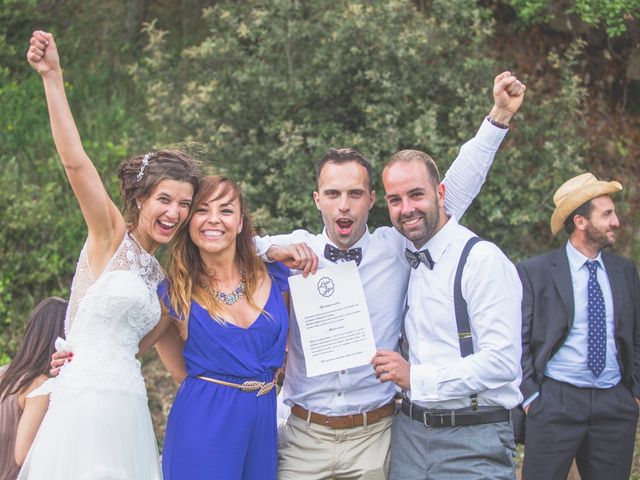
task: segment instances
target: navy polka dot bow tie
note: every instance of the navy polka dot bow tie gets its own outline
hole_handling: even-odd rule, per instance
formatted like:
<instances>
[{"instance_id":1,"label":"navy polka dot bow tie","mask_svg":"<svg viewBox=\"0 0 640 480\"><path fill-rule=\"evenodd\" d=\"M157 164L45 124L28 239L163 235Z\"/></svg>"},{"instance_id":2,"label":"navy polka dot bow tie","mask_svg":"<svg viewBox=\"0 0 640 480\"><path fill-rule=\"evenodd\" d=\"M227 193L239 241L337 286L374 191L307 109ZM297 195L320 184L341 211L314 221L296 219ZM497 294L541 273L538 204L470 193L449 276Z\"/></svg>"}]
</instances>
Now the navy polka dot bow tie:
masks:
<instances>
[{"instance_id":1,"label":"navy polka dot bow tie","mask_svg":"<svg viewBox=\"0 0 640 480\"><path fill-rule=\"evenodd\" d=\"M409 249L405 249L405 256L408 262L415 270L419 265L422 261L431 271L433 268L435 263L427 249L415 252L410 251Z\"/></svg>"},{"instance_id":2,"label":"navy polka dot bow tie","mask_svg":"<svg viewBox=\"0 0 640 480\"><path fill-rule=\"evenodd\" d=\"M325 244L324 256L325 258L335 263L340 261L345 262L354 260L358 266L362 259L362 249L358 247L347 250L341 250L329 244Z\"/></svg>"}]
</instances>

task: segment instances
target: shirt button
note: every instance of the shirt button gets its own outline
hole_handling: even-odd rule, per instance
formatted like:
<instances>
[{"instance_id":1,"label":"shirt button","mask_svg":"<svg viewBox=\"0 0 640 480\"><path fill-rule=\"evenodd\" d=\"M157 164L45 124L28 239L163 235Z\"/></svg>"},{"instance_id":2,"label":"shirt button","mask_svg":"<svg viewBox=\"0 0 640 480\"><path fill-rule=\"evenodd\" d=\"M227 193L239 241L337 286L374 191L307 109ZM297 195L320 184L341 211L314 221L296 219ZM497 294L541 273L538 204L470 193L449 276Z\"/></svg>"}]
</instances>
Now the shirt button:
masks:
<instances>
[{"instance_id":1,"label":"shirt button","mask_svg":"<svg viewBox=\"0 0 640 480\"><path fill-rule=\"evenodd\" d=\"M339 373L344 374L347 372L344 370L343 370Z\"/></svg>"},{"instance_id":2,"label":"shirt button","mask_svg":"<svg viewBox=\"0 0 640 480\"><path fill-rule=\"evenodd\" d=\"M337 395L338 396L340 397L342 394L341 392L338 392Z\"/></svg>"}]
</instances>

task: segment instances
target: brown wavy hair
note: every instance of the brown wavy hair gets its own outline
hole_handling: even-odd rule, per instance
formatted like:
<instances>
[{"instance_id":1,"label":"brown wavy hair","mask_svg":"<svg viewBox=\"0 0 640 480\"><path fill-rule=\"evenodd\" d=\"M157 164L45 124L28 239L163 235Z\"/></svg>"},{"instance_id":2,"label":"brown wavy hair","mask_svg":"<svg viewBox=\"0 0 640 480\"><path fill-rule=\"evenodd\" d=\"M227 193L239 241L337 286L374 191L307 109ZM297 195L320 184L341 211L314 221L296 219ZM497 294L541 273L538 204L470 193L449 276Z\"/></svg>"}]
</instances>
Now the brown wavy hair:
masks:
<instances>
[{"instance_id":1,"label":"brown wavy hair","mask_svg":"<svg viewBox=\"0 0 640 480\"><path fill-rule=\"evenodd\" d=\"M51 357L55 349L55 338L64 335L64 321L68 303L67 301L57 297L48 297L40 302L33 310L22 343L0 381L0 401L12 394L18 394L32 383L38 376L48 374Z\"/></svg>"},{"instance_id":2,"label":"brown wavy hair","mask_svg":"<svg viewBox=\"0 0 640 480\"><path fill-rule=\"evenodd\" d=\"M179 319L184 321L181 324L185 333L190 310L190 304L193 299L204 307L214 319L220 323L225 323L220 316L221 310L219 301L206 291L202 283L202 278L206 276L205 267L199 250L190 237L187 227L177 233L171 249L167 270L170 283L170 302ZM199 189L193 199L191 213L186 223L190 222L196 208L214 195L215 201L231 193L233 200L239 200L243 224L242 231L236 236L236 264L246 278L246 297L251 306L258 308L254 302L253 297L259 283L266 273L266 268L256 253L253 238L255 234L253 225L240 188L235 182L224 176L213 175L201 178Z\"/></svg>"},{"instance_id":3,"label":"brown wavy hair","mask_svg":"<svg viewBox=\"0 0 640 480\"><path fill-rule=\"evenodd\" d=\"M201 171L201 166L199 161L178 150L152 150L148 155L148 164L143 168L144 153L123 161L119 166L117 172L120 183L120 194L122 205L122 213L129 228L136 228L139 218L139 209L137 205L137 198L146 199L161 181L167 179L191 183L195 192L198 188L199 178Z\"/></svg>"}]
</instances>

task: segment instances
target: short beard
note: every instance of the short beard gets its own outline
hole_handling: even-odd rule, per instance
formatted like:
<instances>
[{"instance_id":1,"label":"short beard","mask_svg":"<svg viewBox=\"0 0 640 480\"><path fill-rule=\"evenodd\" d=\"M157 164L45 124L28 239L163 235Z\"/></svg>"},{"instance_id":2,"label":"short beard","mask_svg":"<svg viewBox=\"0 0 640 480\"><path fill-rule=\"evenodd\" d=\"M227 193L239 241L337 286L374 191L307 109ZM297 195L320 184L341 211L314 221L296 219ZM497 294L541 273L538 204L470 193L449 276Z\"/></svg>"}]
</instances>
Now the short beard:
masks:
<instances>
[{"instance_id":1,"label":"short beard","mask_svg":"<svg viewBox=\"0 0 640 480\"><path fill-rule=\"evenodd\" d=\"M416 248L420 248L430 240L435 233L440 221L440 213L437 208L432 211L421 212L422 216L424 219L424 234L419 237L421 238L413 239L406 234L403 229L398 229L401 233L413 243ZM405 218L399 221L406 220Z\"/></svg>"},{"instance_id":2,"label":"short beard","mask_svg":"<svg viewBox=\"0 0 640 480\"><path fill-rule=\"evenodd\" d=\"M615 242L615 238L612 240L610 240L606 232L601 232L589 225L585 231L585 240L589 243L595 246L600 250L612 246Z\"/></svg>"}]
</instances>

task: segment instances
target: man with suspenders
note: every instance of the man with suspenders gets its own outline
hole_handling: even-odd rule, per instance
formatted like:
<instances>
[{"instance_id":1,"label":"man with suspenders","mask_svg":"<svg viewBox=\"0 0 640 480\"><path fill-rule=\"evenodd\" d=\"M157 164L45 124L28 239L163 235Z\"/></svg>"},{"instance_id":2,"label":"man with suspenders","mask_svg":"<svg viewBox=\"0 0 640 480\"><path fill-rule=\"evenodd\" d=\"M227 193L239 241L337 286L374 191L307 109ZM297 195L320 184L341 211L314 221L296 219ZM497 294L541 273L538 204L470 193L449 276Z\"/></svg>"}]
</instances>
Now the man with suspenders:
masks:
<instances>
[{"instance_id":1,"label":"man with suspenders","mask_svg":"<svg viewBox=\"0 0 640 480\"><path fill-rule=\"evenodd\" d=\"M520 403L521 309L522 288L515 267L495 244L478 239L473 232L458 224L456 217L448 217L444 209L445 187L440 182L436 165L427 154L413 150L405 150L394 154L383 171L383 180L390 217L395 228L413 243L414 248L406 250L406 258L412 268L409 282L405 323L406 339L409 345L409 362L395 351L379 350L372 362L380 382L395 382L405 393L401 409L392 426L390 479L471 479L476 478L515 479L514 465L515 448L509 410Z\"/></svg>"}]
</instances>

